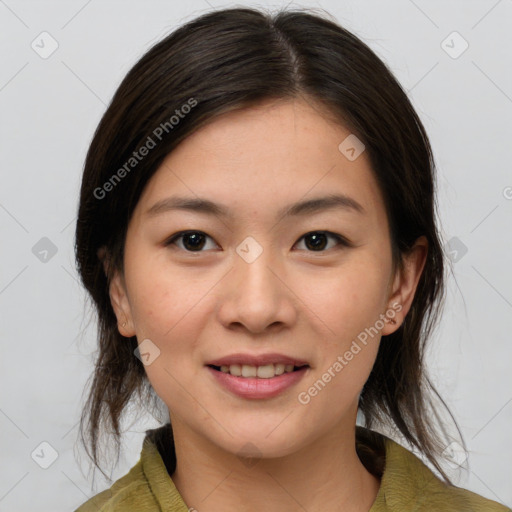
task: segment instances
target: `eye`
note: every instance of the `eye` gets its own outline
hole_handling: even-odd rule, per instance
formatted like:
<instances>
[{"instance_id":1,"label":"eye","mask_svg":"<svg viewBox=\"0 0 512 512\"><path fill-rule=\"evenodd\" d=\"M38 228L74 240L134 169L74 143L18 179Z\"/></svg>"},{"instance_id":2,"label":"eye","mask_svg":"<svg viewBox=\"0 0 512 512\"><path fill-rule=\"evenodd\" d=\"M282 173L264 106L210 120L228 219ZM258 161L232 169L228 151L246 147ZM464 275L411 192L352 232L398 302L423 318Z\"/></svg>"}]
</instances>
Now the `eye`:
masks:
<instances>
[{"instance_id":1,"label":"eye","mask_svg":"<svg viewBox=\"0 0 512 512\"><path fill-rule=\"evenodd\" d=\"M326 231L314 231L306 234L298 240L306 240L306 248L311 249L312 247L312 252L321 252L325 249L327 244L326 240L329 238L336 241L338 245L345 246L349 246L351 245L345 238L340 235Z\"/></svg>"},{"instance_id":2,"label":"eye","mask_svg":"<svg viewBox=\"0 0 512 512\"><path fill-rule=\"evenodd\" d=\"M188 252L202 252L206 245L205 240L207 239L214 240L203 232L190 230L186 231L178 232L165 242L164 246L177 245L179 248ZM306 249L312 252L323 252L328 244L325 240L331 239L338 243L334 245L349 247L351 246L350 242L340 235L326 231L312 231L302 236L299 240L306 240ZM182 240L182 245L175 243L179 240Z\"/></svg>"},{"instance_id":3,"label":"eye","mask_svg":"<svg viewBox=\"0 0 512 512\"><path fill-rule=\"evenodd\" d=\"M183 231L174 235L168 240L165 242L165 246L176 245L176 241L183 238L183 246L179 247L189 252L201 252L205 245L205 238L212 238L200 231Z\"/></svg>"}]
</instances>

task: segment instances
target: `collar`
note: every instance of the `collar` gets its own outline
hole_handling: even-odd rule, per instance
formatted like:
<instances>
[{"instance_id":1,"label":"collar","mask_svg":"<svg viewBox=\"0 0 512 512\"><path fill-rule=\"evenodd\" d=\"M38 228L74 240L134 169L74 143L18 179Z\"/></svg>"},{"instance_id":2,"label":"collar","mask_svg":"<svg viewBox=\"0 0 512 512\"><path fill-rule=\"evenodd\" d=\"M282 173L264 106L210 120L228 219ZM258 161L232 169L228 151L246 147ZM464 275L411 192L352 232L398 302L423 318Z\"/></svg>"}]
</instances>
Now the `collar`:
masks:
<instances>
[{"instance_id":1,"label":"collar","mask_svg":"<svg viewBox=\"0 0 512 512\"><path fill-rule=\"evenodd\" d=\"M391 439L382 434L356 425L356 450L362 462L369 471L381 480L381 485L375 501L369 512L384 512L394 510L413 510L424 497L446 493L450 487L435 476L433 472L415 455ZM142 469L152 493L162 509L177 512L188 512L189 510L171 478L176 466L176 459L171 425L168 423L160 427L146 431L141 456Z\"/></svg>"}]
</instances>

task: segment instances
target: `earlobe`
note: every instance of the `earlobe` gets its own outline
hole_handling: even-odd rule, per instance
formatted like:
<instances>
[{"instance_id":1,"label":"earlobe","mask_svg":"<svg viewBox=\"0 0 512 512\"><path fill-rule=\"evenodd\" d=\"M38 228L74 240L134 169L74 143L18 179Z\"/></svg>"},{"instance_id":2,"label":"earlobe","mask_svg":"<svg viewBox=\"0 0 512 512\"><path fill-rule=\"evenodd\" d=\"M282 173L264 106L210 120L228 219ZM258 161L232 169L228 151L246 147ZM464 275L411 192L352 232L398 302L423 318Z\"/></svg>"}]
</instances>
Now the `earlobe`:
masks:
<instances>
[{"instance_id":1,"label":"earlobe","mask_svg":"<svg viewBox=\"0 0 512 512\"><path fill-rule=\"evenodd\" d=\"M399 299L391 300L384 314L384 326L381 332L383 336L389 335L399 329L404 320L405 314L402 313L403 307L398 296Z\"/></svg>"},{"instance_id":2,"label":"earlobe","mask_svg":"<svg viewBox=\"0 0 512 512\"><path fill-rule=\"evenodd\" d=\"M428 251L428 242L425 236L421 236L416 241L414 245L408 253L402 255L403 261L403 265L397 269L394 279L391 295L388 299L388 308L386 312L386 324L382 331L382 335L389 335L398 329L403 322L412 304L420 278L424 268ZM394 324L392 320L396 321Z\"/></svg>"}]
</instances>

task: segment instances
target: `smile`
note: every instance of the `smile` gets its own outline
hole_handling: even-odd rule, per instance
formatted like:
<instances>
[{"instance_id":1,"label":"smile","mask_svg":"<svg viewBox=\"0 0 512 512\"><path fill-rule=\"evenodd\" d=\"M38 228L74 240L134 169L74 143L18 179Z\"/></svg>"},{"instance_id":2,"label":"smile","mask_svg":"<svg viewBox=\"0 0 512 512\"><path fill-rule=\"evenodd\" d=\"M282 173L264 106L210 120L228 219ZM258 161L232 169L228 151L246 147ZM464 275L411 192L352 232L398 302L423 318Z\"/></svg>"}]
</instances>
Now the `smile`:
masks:
<instances>
[{"instance_id":1,"label":"smile","mask_svg":"<svg viewBox=\"0 0 512 512\"><path fill-rule=\"evenodd\" d=\"M220 366L210 365L210 367L223 373L227 373L233 376L247 378L269 379L286 373L290 373L309 365L294 366L293 364L271 364L273 363L259 366L244 364L242 365L238 364L224 365Z\"/></svg>"},{"instance_id":2,"label":"smile","mask_svg":"<svg viewBox=\"0 0 512 512\"><path fill-rule=\"evenodd\" d=\"M206 368L212 376L215 383L223 389L240 398L247 399L267 399L275 397L298 383L310 369L309 365L299 366L274 364L268 364L263 366L239 365L232 365L221 367L207 364ZM240 372L240 375L234 375L230 372ZM259 377L258 373L263 376Z\"/></svg>"}]
</instances>

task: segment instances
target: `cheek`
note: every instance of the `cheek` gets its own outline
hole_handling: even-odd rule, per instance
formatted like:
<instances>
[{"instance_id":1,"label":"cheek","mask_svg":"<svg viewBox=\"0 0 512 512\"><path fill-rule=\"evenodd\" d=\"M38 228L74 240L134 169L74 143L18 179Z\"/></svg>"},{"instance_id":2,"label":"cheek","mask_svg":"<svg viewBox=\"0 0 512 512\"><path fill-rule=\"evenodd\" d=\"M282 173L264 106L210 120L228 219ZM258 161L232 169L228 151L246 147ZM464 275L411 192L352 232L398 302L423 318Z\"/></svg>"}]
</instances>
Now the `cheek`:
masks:
<instances>
[{"instance_id":1,"label":"cheek","mask_svg":"<svg viewBox=\"0 0 512 512\"><path fill-rule=\"evenodd\" d=\"M155 260L150 264L133 269L130 284L131 308L137 333L146 337L153 337L163 342L171 339L175 339L179 332L183 330L184 326L191 327L189 317L195 315L202 298L208 290L208 281L195 279L191 272L173 268L165 262Z\"/></svg>"},{"instance_id":2,"label":"cheek","mask_svg":"<svg viewBox=\"0 0 512 512\"><path fill-rule=\"evenodd\" d=\"M344 266L325 274L321 279L315 278L315 286L308 280L302 282L301 294L308 299L304 301L314 314L309 314L310 320L320 326L322 334L317 337L317 348L316 352L318 365L314 377L301 388L311 399L312 410L317 410L319 415L324 408L332 408L332 420L357 401L359 394L371 371L379 348L381 325L379 315L384 312L387 276L385 267L373 254L358 254L358 258L347 262ZM308 289L313 291L308 297Z\"/></svg>"},{"instance_id":3,"label":"cheek","mask_svg":"<svg viewBox=\"0 0 512 512\"><path fill-rule=\"evenodd\" d=\"M132 269L129 292L131 297L131 311L139 344L148 338L156 347L155 351L159 354L152 364L145 366L146 373L156 391L160 395L160 387L165 383L167 393L169 387L173 388L173 394L179 386L179 382L193 377L202 364L199 342L207 321L211 318L211 303L208 292L212 287L211 279L188 270L173 268L165 261L154 260L149 264Z\"/></svg>"},{"instance_id":4,"label":"cheek","mask_svg":"<svg viewBox=\"0 0 512 512\"><path fill-rule=\"evenodd\" d=\"M172 409L181 410L182 404L190 402L190 395L185 391L187 381L197 378L200 365L196 363L201 353L197 352L197 345L206 315L201 299L208 288L204 285L201 287L184 278L183 274L167 272L155 265L139 276L132 275L132 287L132 311L138 343L142 343L147 339L151 340L150 349L157 355L144 368L151 385L159 397Z\"/></svg>"},{"instance_id":5,"label":"cheek","mask_svg":"<svg viewBox=\"0 0 512 512\"><path fill-rule=\"evenodd\" d=\"M382 267L374 259L361 255L339 267L321 275L317 273L309 275L304 274L294 282L299 283L297 294L310 312L309 316L319 327L325 335L325 339L330 342L343 340L343 346L365 329L374 326L380 314L384 312L386 296L387 275Z\"/></svg>"}]
</instances>

